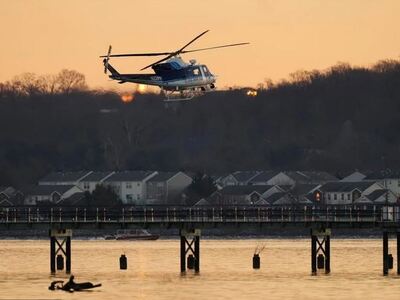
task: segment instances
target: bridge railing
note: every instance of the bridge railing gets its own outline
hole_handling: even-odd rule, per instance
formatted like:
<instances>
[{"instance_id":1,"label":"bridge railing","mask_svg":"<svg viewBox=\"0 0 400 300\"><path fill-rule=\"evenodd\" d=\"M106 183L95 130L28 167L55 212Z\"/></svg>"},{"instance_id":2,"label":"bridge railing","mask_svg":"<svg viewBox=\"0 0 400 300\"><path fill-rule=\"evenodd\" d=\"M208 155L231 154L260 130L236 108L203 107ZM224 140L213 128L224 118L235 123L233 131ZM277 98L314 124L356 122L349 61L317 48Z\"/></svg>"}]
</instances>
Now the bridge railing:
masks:
<instances>
[{"instance_id":1,"label":"bridge railing","mask_svg":"<svg viewBox=\"0 0 400 300\"><path fill-rule=\"evenodd\" d=\"M90 222L100 223L111 222L125 223L184 222L212 222L223 223L234 222L238 223L243 222L366 222L400 222L400 209L399 205L348 206L329 205L321 206L306 206L294 205L292 206L199 206L195 207L175 206L133 206L111 207L72 207L68 206L62 207L46 207L26 206L6 207L0 208L0 223L35 223Z\"/></svg>"}]
</instances>

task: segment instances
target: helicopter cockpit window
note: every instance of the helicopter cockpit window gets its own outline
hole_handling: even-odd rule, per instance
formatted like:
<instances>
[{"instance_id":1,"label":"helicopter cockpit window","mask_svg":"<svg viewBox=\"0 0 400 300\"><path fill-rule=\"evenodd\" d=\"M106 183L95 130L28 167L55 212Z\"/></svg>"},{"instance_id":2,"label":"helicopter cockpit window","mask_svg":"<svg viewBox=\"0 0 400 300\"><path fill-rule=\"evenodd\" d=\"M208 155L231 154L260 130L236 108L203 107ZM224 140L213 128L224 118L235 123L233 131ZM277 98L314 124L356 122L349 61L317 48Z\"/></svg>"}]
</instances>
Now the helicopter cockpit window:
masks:
<instances>
[{"instance_id":1,"label":"helicopter cockpit window","mask_svg":"<svg viewBox=\"0 0 400 300\"><path fill-rule=\"evenodd\" d=\"M199 68L194 68L193 71L193 75L196 76L200 76L200 72Z\"/></svg>"},{"instance_id":2,"label":"helicopter cockpit window","mask_svg":"<svg viewBox=\"0 0 400 300\"><path fill-rule=\"evenodd\" d=\"M206 66L202 66L204 74L207 76L211 75L210 74L210 73L207 67Z\"/></svg>"}]
</instances>

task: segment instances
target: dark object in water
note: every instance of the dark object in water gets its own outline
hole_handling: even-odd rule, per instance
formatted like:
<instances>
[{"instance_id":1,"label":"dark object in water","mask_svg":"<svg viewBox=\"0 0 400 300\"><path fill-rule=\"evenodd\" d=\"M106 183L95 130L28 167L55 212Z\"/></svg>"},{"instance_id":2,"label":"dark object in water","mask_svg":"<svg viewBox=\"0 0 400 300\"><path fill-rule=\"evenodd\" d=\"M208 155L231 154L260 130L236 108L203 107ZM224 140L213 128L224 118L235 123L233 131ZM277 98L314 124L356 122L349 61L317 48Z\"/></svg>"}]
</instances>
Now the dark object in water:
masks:
<instances>
[{"instance_id":1,"label":"dark object in water","mask_svg":"<svg viewBox=\"0 0 400 300\"><path fill-rule=\"evenodd\" d=\"M253 259L253 269L260 269L260 258L259 254L254 254Z\"/></svg>"},{"instance_id":2,"label":"dark object in water","mask_svg":"<svg viewBox=\"0 0 400 300\"><path fill-rule=\"evenodd\" d=\"M102 285L100 284L93 284L90 282L75 283L73 279L74 279L74 275L71 275L69 280L66 284L62 284L65 282L60 280L51 282L50 286L48 288L49 290L53 290L57 289L71 292L76 291L80 291L94 288L99 287Z\"/></svg>"},{"instance_id":3,"label":"dark object in water","mask_svg":"<svg viewBox=\"0 0 400 300\"><path fill-rule=\"evenodd\" d=\"M56 258L57 270L63 270L64 268L64 260L63 255L59 254Z\"/></svg>"},{"instance_id":4,"label":"dark object in water","mask_svg":"<svg viewBox=\"0 0 400 300\"><path fill-rule=\"evenodd\" d=\"M191 253L189 256L188 254L187 261L187 268L190 269L194 269L195 263L195 258Z\"/></svg>"},{"instance_id":5,"label":"dark object in water","mask_svg":"<svg viewBox=\"0 0 400 300\"><path fill-rule=\"evenodd\" d=\"M120 265L120 269L122 270L126 270L127 268L127 258L125 254L122 254L119 259Z\"/></svg>"}]
</instances>

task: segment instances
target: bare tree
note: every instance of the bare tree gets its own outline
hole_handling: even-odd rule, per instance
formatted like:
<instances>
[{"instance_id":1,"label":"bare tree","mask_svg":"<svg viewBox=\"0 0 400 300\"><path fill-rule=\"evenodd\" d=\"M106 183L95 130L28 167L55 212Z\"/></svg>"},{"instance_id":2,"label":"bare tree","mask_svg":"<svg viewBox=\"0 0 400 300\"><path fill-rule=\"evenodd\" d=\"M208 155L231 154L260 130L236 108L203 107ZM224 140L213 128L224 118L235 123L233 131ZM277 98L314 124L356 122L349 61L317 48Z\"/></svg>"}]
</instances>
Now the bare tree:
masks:
<instances>
[{"instance_id":1,"label":"bare tree","mask_svg":"<svg viewBox=\"0 0 400 300\"><path fill-rule=\"evenodd\" d=\"M45 75L39 76L37 80L37 86L39 90L42 94L46 94L53 95L57 93L58 91L58 84L57 82L58 76L51 74L47 74Z\"/></svg>"},{"instance_id":2,"label":"bare tree","mask_svg":"<svg viewBox=\"0 0 400 300\"><path fill-rule=\"evenodd\" d=\"M38 79L35 73L24 73L22 74L14 77L11 82L12 87L15 92L20 95L27 96L31 96L40 92L39 88L38 87Z\"/></svg>"},{"instance_id":3,"label":"bare tree","mask_svg":"<svg viewBox=\"0 0 400 300\"><path fill-rule=\"evenodd\" d=\"M85 77L83 74L73 70L62 69L57 76L57 81L58 89L60 93L69 94L73 92L82 91L86 90L87 88Z\"/></svg>"}]
</instances>

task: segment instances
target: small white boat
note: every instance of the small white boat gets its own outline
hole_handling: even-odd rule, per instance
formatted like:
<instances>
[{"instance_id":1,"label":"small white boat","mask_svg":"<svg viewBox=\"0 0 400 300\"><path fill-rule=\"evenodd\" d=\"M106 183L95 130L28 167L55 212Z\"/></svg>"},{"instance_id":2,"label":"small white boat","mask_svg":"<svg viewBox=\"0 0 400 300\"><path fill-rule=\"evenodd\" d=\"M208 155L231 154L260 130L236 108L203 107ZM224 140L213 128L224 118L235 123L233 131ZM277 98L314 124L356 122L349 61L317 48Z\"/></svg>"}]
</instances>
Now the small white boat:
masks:
<instances>
[{"instance_id":1,"label":"small white boat","mask_svg":"<svg viewBox=\"0 0 400 300\"><path fill-rule=\"evenodd\" d=\"M124 230L118 230L116 236L115 234L115 239L118 240L157 240L159 237L159 235L149 233L147 230L141 229L128 229Z\"/></svg>"}]
</instances>

